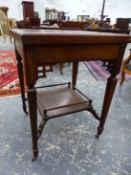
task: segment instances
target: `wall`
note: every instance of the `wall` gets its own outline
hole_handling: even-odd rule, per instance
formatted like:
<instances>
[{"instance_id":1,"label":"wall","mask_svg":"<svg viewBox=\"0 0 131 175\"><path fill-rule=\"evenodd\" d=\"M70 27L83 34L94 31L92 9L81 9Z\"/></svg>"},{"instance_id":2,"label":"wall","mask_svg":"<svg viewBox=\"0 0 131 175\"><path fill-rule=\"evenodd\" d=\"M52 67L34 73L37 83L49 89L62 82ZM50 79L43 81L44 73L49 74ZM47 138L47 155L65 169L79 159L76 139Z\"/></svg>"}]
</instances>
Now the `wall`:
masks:
<instances>
[{"instance_id":1,"label":"wall","mask_svg":"<svg viewBox=\"0 0 131 175\"><path fill-rule=\"evenodd\" d=\"M117 17L131 18L131 0L105 0L107 1L105 10L105 14L109 15L112 19L113 22Z\"/></svg>"},{"instance_id":2,"label":"wall","mask_svg":"<svg viewBox=\"0 0 131 175\"><path fill-rule=\"evenodd\" d=\"M8 15L9 17L13 18L17 17L18 18L19 17L18 4L17 0L13 0L13 4L11 0L0 0L0 6L7 6L9 8Z\"/></svg>"},{"instance_id":3,"label":"wall","mask_svg":"<svg viewBox=\"0 0 131 175\"><path fill-rule=\"evenodd\" d=\"M76 19L77 15L80 14L90 15L91 17L95 17L100 18L101 11L102 5L103 0L31 0L35 5L35 10L40 12L39 13L41 18L44 19L45 15L44 11L45 7L55 8L59 10L63 10L67 12L67 14L66 15L71 17L71 19ZM106 0L105 7L105 12L104 14L109 16L112 20L112 23L114 23L116 18L119 17L131 17L131 0ZM15 18L18 19L22 18L21 0L0 0L0 5L5 5L9 7L9 17Z\"/></svg>"}]
</instances>

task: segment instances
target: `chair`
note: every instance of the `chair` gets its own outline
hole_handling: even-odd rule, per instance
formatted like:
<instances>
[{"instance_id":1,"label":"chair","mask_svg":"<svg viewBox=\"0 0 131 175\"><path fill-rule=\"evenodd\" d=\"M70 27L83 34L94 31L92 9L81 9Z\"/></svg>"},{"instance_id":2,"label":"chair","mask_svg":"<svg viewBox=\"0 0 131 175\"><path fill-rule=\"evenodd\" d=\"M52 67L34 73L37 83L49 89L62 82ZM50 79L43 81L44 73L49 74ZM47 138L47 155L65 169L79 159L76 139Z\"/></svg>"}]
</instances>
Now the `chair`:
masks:
<instances>
[{"instance_id":1,"label":"chair","mask_svg":"<svg viewBox=\"0 0 131 175\"><path fill-rule=\"evenodd\" d=\"M53 70L53 64L51 65L37 65L36 68L36 79L42 78L47 76L46 73L48 72L52 72ZM61 64L59 64L60 69L60 73L63 74L63 68Z\"/></svg>"},{"instance_id":2,"label":"chair","mask_svg":"<svg viewBox=\"0 0 131 175\"><path fill-rule=\"evenodd\" d=\"M129 49L130 51L130 53L128 57L123 61L121 71L121 77L120 86L122 86L124 82L125 78L125 74L131 75L131 62L130 64L131 56L131 49Z\"/></svg>"},{"instance_id":3,"label":"chair","mask_svg":"<svg viewBox=\"0 0 131 175\"><path fill-rule=\"evenodd\" d=\"M0 30L1 34L4 39L4 43L6 41L6 37L9 37L10 39L11 42L11 38L9 34L9 25L8 18L5 16L4 11L3 13L0 9Z\"/></svg>"}]
</instances>

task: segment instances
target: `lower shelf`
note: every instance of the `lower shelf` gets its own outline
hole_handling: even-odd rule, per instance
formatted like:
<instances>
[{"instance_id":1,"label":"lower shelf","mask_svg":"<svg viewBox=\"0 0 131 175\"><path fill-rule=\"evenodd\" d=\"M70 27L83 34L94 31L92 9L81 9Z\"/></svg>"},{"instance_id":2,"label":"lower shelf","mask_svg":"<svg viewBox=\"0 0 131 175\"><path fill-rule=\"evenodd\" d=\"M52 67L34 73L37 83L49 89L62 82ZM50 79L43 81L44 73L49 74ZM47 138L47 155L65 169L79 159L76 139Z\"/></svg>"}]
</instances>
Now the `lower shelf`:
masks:
<instances>
[{"instance_id":1,"label":"lower shelf","mask_svg":"<svg viewBox=\"0 0 131 175\"><path fill-rule=\"evenodd\" d=\"M82 94L81 92L76 89L72 89L71 87L54 87L51 89L49 88L48 90L46 89L37 92L37 105L40 112L44 117L49 118L66 115L71 113L80 112L78 111L88 110L88 109L90 105L90 99L89 99Z\"/></svg>"}]
</instances>

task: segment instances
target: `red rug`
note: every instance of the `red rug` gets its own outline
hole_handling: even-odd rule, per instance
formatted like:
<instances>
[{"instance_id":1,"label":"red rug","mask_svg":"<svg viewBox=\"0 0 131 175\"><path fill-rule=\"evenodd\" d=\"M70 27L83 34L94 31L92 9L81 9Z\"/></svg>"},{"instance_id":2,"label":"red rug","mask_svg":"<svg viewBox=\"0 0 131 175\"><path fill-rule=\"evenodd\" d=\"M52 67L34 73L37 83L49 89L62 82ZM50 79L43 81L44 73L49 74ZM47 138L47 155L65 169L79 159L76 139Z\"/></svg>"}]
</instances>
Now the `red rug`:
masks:
<instances>
[{"instance_id":1,"label":"red rug","mask_svg":"<svg viewBox=\"0 0 131 175\"><path fill-rule=\"evenodd\" d=\"M16 60L14 51L10 50L0 50L0 96L6 96L10 95L19 94L20 92L20 91L18 76L16 62Z\"/></svg>"}]
</instances>

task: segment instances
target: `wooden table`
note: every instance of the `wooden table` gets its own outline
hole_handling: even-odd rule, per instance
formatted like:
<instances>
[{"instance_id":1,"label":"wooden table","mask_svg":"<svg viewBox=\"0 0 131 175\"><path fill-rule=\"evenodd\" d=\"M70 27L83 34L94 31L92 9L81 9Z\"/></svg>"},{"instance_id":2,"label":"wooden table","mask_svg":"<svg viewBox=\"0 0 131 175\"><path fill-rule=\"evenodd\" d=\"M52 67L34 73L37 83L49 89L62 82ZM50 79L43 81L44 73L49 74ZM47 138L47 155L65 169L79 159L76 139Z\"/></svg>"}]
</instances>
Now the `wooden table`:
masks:
<instances>
[{"instance_id":1,"label":"wooden table","mask_svg":"<svg viewBox=\"0 0 131 175\"><path fill-rule=\"evenodd\" d=\"M122 30L118 28L114 28L100 27L95 29L91 27L87 27L86 29L85 27L85 30L90 31L103 32L117 33L119 33L123 34L121 33L125 34L129 34L130 32L130 30Z\"/></svg>"},{"instance_id":2,"label":"wooden table","mask_svg":"<svg viewBox=\"0 0 131 175\"><path fill-rule=\"evenodd\" d=\"M34 86L36 82L36 65L39 64L61 63L64 62L73 62L73 66L72 83L74 87L76 84L78 62L83 61L99 60L108 61L112 63L110 69L111 76L108 78L106 88L103 104L102 111L100 117L97 135L98 136L102 133L112 99L115 89L117 81L116 77L119 72L123 56L127 43L131 41L131 36L124 34L118 34L106 33L83 31L74 31L48 30L43 30L21 29L10 29L10 34L14 37L15 41L14 42L15 46L16 58L18 62L18 69L19 77L21 88L21 92L23 104L23 108L26 113L26 108L24 87L24 83L23 78L25 74L26 84L28 89L27 94L29 105L32 134L33 152L34 158L36 158L38 154L37 139L37 121L36 98L36 94L31 90Z\"/></svg>"}]
</instances>

